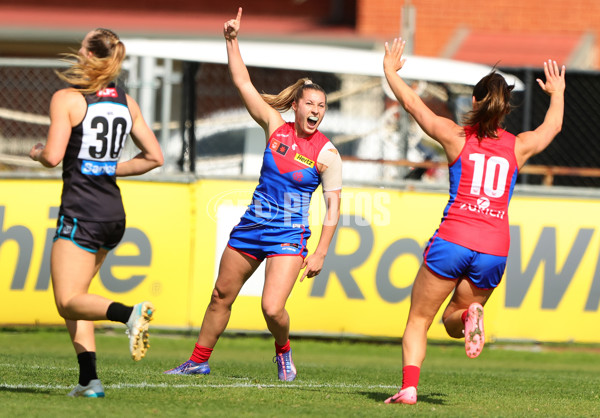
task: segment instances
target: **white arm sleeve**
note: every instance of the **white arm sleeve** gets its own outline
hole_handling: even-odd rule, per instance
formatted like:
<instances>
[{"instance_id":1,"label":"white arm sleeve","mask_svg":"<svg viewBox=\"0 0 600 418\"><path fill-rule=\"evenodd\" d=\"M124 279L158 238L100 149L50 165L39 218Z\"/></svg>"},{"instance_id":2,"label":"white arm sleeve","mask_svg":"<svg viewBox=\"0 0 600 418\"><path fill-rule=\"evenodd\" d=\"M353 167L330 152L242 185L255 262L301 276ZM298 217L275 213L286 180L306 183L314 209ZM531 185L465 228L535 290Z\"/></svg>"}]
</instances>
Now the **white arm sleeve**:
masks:
<instances>
[{"instance_id":1,"label":"white arm sleeve","mask_svg":"<svg viewBox=\"0 0 600 418\"><path fill-rule=\"evenodd\" d=\"M322 149L317 158L317 162L326 166L324 170L321 174L323 192L339 190L342 188L342 163L340 155L331 142L328 142Z\"/></svg>"}]
</instances>

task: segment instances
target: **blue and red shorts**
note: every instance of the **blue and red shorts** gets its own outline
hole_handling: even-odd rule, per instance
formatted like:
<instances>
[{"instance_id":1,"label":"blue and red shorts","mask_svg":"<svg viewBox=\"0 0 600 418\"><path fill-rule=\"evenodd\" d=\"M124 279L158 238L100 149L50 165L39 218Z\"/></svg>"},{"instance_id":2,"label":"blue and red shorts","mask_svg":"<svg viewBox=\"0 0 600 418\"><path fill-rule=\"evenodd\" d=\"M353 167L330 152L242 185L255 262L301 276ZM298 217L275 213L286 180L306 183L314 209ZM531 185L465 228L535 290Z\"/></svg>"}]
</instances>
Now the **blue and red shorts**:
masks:
<instances>
[{"instance_id":1,"label":"blue and red shorts","mask_svg":"<svg viewBox=\"0 0 600 418\"><path fill-rule=\"evenodd\" d=\"M431 272L440 277L448 279L458 279L462 277L466 277L477 287L483 289L491 289L498 286L504 273L507 261L507 257L494 255L478 252L440 238L435 233L425 248L423 256L425 265Z\"/></svg>"},{"instance_id":2,"label":"blue and red shorts","mask_svg":"<svg viewBox=\"0 0 600 418\"><path fill-rule=\"evenodd\" d=\"M231 232L229 241L227 245L231 248L258 260L262 260L269 257L280 256L300 256L304 259L308 252L306 245L307 241L311 234L310 229L302 225L294 225L291 227L265 227L264 225L247 223L242 220Z\"/></svg>"}]
</instances>

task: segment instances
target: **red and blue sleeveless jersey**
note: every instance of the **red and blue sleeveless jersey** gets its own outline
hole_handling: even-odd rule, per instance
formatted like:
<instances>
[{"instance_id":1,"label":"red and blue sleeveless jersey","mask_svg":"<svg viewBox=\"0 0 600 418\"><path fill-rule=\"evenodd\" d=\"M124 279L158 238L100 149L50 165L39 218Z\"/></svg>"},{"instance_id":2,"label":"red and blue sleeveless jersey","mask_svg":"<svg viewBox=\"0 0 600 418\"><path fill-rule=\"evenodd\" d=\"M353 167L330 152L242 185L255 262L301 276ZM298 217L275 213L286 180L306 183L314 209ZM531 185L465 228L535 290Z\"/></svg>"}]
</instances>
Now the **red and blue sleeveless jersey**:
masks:
<instances>
[{"instance_id":1,"label":"red and blue sleeveless jersey","mask_svg":"<svg viewBox=\"0 0 600 418\"><path fill-rule=\"evenodd\" d=\"M111 86L96 93L84 96L87 104L86 113L81 123L73 127L63 160L63 185L60 212L74 218L98 222L119 221L126 218L120 191L116 181L116 167L126 139L132 129L132 120L129 110L125 91L119 87Z\"/></svg>"},{"instance_id":2,"label":"red and blue sleeveless jersey","mask_svg":"<svg viewBox=\"0 0 600 418\"><path fill-rule=\"evenodd\" d=\"M518 173L518 167L515 155L515 136L501 129L497 131L498 139L490 138L477 139L475 127L465 127L465 144L458 158L449 166L450 196L437 234L440 238L479 252L500 256L508 256L510 242L508 215L508 208Z\"/></svg>"},{"instance_id":3,"label":"red and blue sleeveless jersey","mask_svg":"<svg viewBox=\"0 0 600 418\"><path fill-rule=\"evenodd\" d=\"M273 227L308 227L308 216L310 203L312 195L319 185L321 180L317 167L317 159L323 147L330 142L319 130L307 138L298 138L295 133L294 123L288 122L279 127L269 138L264 154L259 183L254 192L252 200L241 221Z\"/></svg>"}]
</instances>

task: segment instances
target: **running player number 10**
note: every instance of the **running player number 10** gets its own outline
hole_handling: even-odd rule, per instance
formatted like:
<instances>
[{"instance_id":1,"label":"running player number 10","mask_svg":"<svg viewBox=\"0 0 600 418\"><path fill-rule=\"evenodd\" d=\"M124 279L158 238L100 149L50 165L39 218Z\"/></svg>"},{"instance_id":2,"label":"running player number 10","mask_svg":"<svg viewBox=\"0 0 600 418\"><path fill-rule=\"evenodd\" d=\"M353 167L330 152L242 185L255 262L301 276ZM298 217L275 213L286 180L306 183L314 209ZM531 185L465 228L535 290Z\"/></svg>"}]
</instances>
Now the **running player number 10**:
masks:
<instances>
[{"instance_id":1,"label":"running player number 10","mask_svg":"<svg viewBox=\"0 0 600 418\"><path fill-rule=\"evenodd\" d=\"M500 198L505 192L509 167L509 163L505 158L497 156L491 156L486 163L485 154L475 153L469 155L469 160L474 162L474 168L470 194L480 196L482 185L484 194L493 198Z\"/></svg>"}]
</instances>

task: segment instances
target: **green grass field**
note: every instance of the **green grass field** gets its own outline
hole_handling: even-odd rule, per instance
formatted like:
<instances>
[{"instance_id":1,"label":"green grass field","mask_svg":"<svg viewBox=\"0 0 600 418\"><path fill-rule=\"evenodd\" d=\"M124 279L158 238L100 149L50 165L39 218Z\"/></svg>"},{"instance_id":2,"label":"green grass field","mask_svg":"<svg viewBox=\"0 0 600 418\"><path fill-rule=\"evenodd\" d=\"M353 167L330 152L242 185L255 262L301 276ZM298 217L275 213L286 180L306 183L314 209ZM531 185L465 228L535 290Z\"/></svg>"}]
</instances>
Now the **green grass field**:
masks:
<instances>
[{"instance_id":1,"label":"green grass field","mask_svg":"<svg viewBox=\"0 0 600 418\"><path fill-rule=\"evenodd\" d=\"M600 347L553 345L555 346L489 344L477 360L468 359L459 344L431 344L421 375L418 403L414 405L387 405L382 402L397 391L401 376L401 348L399 344L305 339L291 340L299 375L295 382L279 382L273 358L273 343L270 338L255 336L225 336L219 342L211 359L212 374L205 376L163 376L162 371L174 367L189 357L196 335L151 334L151 348L146 358L137 363L129 359L126 336L120 331L101 330L97 333L98 371L107 393L104 399L70 398L66 396L78 380L77 362L66 331L51 329L0 329L0 416L61 416L215 416L224 417L251 416L309 416L313 417L364 416L520 416L600 416Z\"/></svg>"}]
</instances>

